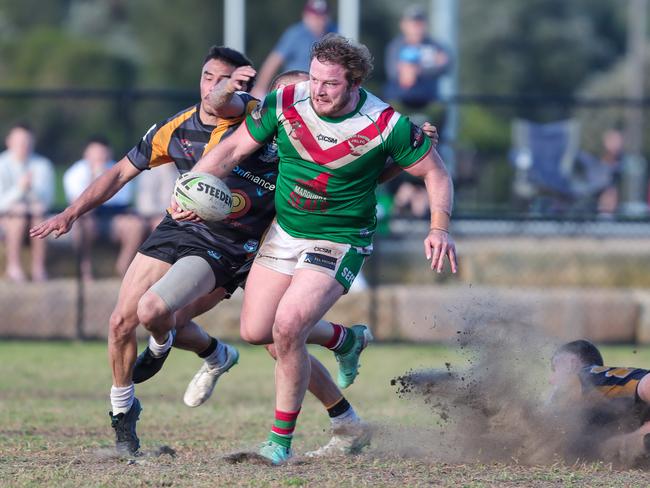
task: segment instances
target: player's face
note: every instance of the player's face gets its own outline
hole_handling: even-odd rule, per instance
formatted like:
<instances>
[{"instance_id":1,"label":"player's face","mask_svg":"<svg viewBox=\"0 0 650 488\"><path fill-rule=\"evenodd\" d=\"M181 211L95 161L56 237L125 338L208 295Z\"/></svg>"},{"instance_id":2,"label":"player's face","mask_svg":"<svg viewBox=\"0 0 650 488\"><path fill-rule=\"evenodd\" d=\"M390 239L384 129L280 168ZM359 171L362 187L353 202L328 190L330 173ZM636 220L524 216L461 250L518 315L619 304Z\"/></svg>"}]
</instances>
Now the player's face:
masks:
<instances>
[{"instance_id":1,"label":"player's face","mask_svg":"<svg viewBox=\"0 0 650 488\"><path fill-rule=\"evenodd\" d=\"M549 383L555 386L560 385L566 382L567 378L576 373L580 367L580 361L578 357L573 354L567 353L561 353L554 356L551 362L551 373L549 379Z\"/></svg>"},{"instance_id":2,"label":"player's face","mask_svg":"<svg viewBox=\"0 0 650 488\"><path fill-rule=\"evenodd\" d=\"M312 106L318 115L334 117L344 115L353 110L352 95L358 85L349 86L346 76L345 69L341 65L330 63L321 63L318 59L314 58L311 62L309 76L310 74L310 93Z\"/></svg>"},{"instance_id":3,"label":"player's face","mask_svg":"<svg viewBox=\"0 0 650 488\"><path fill-rule=\"evenodd\" d=\"M200 85L201 99L204 101L214 86L224 79L229 78L235 69L234 66L219 60L212 59L206 62L203 67L201 76Z\"/></svg>"}]
</instances>

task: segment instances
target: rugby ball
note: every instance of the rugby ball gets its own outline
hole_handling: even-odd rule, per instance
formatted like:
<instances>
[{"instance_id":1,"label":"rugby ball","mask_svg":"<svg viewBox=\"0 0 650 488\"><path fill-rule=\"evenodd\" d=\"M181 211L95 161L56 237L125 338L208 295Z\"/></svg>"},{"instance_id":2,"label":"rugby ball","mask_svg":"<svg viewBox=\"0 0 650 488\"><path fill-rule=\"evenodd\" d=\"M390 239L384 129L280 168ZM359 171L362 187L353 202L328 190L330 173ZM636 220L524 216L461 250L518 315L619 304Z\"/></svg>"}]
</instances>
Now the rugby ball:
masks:
<instances>
[{"instance_id":1,"label":"rugby ball","mask_svg":"<svg viewBox=\"0 0 650 488\"><path fill-rule=\"evenodd\" d=\"M211 222L223 220L230 214L232 205L232 196L230 190L222 180L212 174L199 172L187 172L179 177L176 182L174 189L174 196L179 206L184 210L192 211L203 220L207 222Z\"/></svg>"}]
</instances>

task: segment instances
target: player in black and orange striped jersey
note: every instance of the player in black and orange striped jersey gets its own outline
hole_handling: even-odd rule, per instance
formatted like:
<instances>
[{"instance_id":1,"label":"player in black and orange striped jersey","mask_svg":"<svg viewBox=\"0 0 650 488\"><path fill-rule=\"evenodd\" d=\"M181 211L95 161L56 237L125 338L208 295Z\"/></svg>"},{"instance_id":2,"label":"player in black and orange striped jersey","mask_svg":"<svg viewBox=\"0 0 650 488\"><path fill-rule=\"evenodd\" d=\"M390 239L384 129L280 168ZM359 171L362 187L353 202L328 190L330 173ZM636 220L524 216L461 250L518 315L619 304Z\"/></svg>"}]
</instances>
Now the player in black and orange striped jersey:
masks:
<instances>
[{"instance_id":1,"label":"player in black and orange striped jersey","mask_svg":"<svg viewBox=\"0 0 650 488\"><path fill-rule=\"evenodd\" d=\"M577 340L565 344L558 348L551 360L551 373L550 382L553 388L550 404L563 408L580 408L588 429L601 429L616 434L611 437L600 450L602 454L621 460L628 464L650 453L650 370L630 367L615 367L605 366L601 353L595 345L586 340Z\"/></svg>"},{"instance_id":2,"label":"player in black and orange striped jersey","mask_svg":"<svg viewBox=\"0 0 650 488\"><path fill-rule=\"evenodd\" d=\"M175 221L167 216L140 249L124 276L117 303L110 318L108 346L113 376L111 423L116 435L116 447L121 453L134 454L140 449L135 427L141 410L139 400L135 398L133 372L137 353L136 328L140 322L152 333L149 359L162 356L168 352L174 338L171 331L176 323L180 325L213 306L235 289L246 274L245 267L254 253L256 245L245 232L250 228L253 234L260 229L234 220L221 238L198 224L188 223L176 225ZM73 223L82 215L106 201L143 170L165 163L175 164L180 173L190 170L196 161L238 125L255 100L244 92L251 88L255 74L250 62L243 54L229 48L213 46L209 51L202 66L200 82L201 99L199 103L150 128L142 139L126 156L96 180L64 211L30 230L31 236L43 238L52 233L57 237L69 231ZM190 333L178 345L194 351L201 356L217 375L226 371L236 363L238 356L236 349L211 337L196 325L187 328ZM268 207L272 199L272 191L258 192L245 177L241 177L232 187L248 191L256 198L251 203L251 214L255 208L261 209L260 219L269 221ZM251 159L252 172L260 169L259 160ZM239 242L234 235L234 228L239 232Z\"/></svg>"},{"instance_id":3,"label":"player in black and orange striped jersey","mask_svg":"<svg viewBox=\"0 0 650 488\"><path fill-rule=\"evenodd\" d=\"M141 407L134 393L134 384L146 380L159 370L172 345L194 351L204 359L204 364L188 387L184 400L190 406L198 406L209 397L219 376L236 364L239 355L236 349L207 335L191 318L212 308L244 281L262 235L274 216L273 196L277 171L277 159L273 147L266 147L243 162L224 180L239 201L228 219L218 223L178 222L168 214L141 247L124 278L116 306L111 317L109 331L109 352L113 375L111 423L116 432L116 445L119 451L130 454L136 453L140 445L135 429ZM142 139L113 169L97 180L68 209L29 231L35 237L44 237L51 233L57 236L67 232L77 218L109 198L143 170L162 164L175 164L181 173L188 171L203 154L230 134L256 102L244 91L250 89L255 72L241 53L222 47L212 47L204 63L201 78L201 102L151 127ZM331 418L355 414L322 365L312 357L312 371L316 372L317 395L326 406ZM153 334L148 347L136 360L137 346L134 332L140 322ZM174 327L179 330L174 341Z\"/></svg>"}]
</instances>

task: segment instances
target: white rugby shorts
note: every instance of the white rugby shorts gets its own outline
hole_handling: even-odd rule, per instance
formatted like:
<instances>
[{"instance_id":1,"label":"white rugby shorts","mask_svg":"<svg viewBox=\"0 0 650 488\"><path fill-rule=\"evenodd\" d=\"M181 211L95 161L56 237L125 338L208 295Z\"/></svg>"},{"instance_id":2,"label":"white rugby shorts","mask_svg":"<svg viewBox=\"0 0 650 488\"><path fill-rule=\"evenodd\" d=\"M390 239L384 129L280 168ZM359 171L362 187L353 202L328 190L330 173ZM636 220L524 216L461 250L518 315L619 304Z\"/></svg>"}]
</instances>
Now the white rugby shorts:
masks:
<instances>
[{"instance_id":1,"label":"white rugby shorts","mask_svg":"<svg viewBox=\"0 0 650 488\"><path fill-rule=\"evenodd\" d=\"M338 281L347 292L360 271L365 259L372 252L372 247L361 248L350 245L324 240L307 239L293 237L281 228L275 220L271 225L262 243L255 259L255 263L287 275L293 275L296 269L309 269L324 273Z\"/></svg>"}]
</instances>

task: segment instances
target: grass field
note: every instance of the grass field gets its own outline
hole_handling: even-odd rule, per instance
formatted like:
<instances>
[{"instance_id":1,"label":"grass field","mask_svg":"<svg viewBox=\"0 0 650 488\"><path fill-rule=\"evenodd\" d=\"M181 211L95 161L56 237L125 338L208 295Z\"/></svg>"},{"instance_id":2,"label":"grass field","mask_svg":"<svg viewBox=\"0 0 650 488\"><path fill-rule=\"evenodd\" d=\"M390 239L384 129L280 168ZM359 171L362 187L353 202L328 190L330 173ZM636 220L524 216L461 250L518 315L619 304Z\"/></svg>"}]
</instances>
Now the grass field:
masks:
<instances>
[{"instance_id":1,"label":"grass field","mask_svg":"<svg viewBox=\"0 0 650 488\"><path fill-rule=\"evenodd\" d=\"M427 453L426 444L436 444L438 419L423 401L399 398L389 380L413 368L441 367L447 361L458 363L460 357L441 346L374 345L365 352L360 379L345 393L360 414L378 428L372 446L362 454L353 458L322 460L299 459L290 465L275 468L256 464L228 464L223 456L236 451L253 450L265 437L273 419L273 364L262 348L241 346L241 363L221 380L213 398L201 408L189 409L181 402L185 386L201 362L194 355L174 350L160 376L136 388L144 409L138 427L143 449L150 453L164 445L175 449L176 455L147 456L133 460L115 457L111 452L113 438L108 419L110 378L104 343L4 342L0 346L0 486L365 486L650 486L650 475L640 471L618 471L604 464L525 466L514 461L504 464L467 463L460 465L443 463ZM294 445L299 455L328 441L326 412L309 397L300 416ZM650 348L633 351L632 347L605 348L609 364L650 366ZM333 372L336 365L328 352L314 350Z\"/></svg>"}]
</instances>

